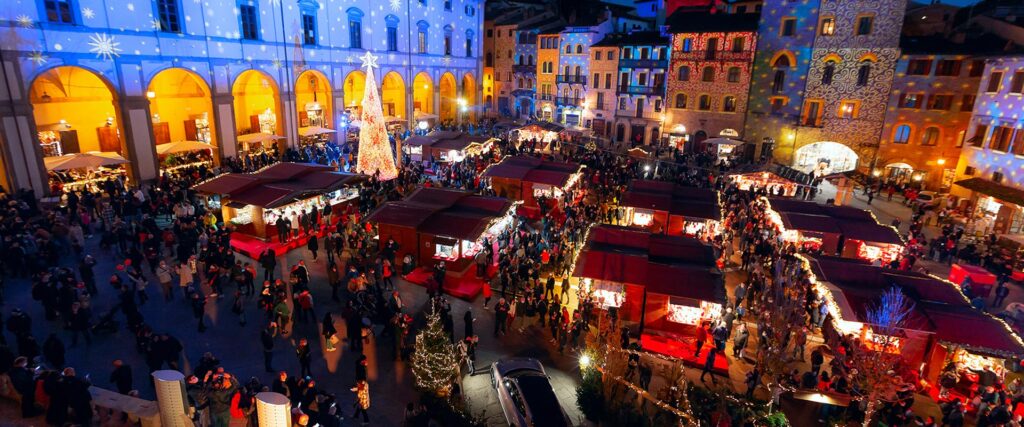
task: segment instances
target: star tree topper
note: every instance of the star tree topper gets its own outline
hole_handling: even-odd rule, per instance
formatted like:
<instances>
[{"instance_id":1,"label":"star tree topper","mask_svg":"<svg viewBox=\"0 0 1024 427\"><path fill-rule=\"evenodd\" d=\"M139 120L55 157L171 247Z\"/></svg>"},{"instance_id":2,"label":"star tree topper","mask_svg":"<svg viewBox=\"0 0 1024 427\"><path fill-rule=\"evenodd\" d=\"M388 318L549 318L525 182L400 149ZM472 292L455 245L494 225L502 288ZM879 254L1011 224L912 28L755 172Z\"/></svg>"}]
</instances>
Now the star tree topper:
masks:
<instances>
[{"instance_id":1,"label":"star tree topper","mask_svg":"<svg viewBox=\"0 0 1024 427\"><path fill-rule=\"evenodd\" d=\"M378 57L373 55L370 51L366 51L363 56L359 57L362 61L362 68L366 68L372 71L372 68L379 68L377 61Z\"/></svg>"}]
</instances>

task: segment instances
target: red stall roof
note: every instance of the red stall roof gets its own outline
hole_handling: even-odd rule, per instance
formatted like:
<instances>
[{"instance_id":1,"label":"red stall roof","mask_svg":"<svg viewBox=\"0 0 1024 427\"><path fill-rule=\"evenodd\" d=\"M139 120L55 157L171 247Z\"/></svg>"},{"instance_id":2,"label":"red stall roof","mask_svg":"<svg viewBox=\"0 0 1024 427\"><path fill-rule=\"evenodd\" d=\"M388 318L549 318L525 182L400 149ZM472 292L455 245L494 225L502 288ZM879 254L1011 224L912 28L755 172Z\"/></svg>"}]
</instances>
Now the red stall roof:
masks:
<instances>
[{"instance_id":1,"label":"red stall roof","mask_svg":"<svg viewBox=\"0 0 1024 427\"><path fill-rule=\"evenodd\" d=\"M928 304L922 308L935 327L935 336L941 343L960 346L973 353L999 357L1024 354L1024 347L1014 334L1000 321L971 307L960 306L956 307Z\"/></svg>"},{"instance_id":2,"label":"red stall roof","mask_svg":"<svg viewBox=\"0 0 1024 427\"><path fill-rule=\"evenodd\" d=\"M962 346L973 352L999 356L1014 355L1024 355L1024 344L1001 322L985 313L974 309L955 285L935 277L920 273L872 266L867 261L824 256L808 256L811 272L830 289L833 298L840 307L840 316L847 321L863 321L866 311L876 303L883 292L895 286L914 302L914 311L906 328L934 333L937 339L947 344Z\"/></svg>"},{"instance_id":3,"label":"red stall roof","mask_svg":"<svg viewBox=\"0 0 1024 427\"><path fill-rule=\"evenodd\" d=\"M463 132L453 131L433 131L424 136L413 136L403 141L403 145L416 146L422 146L440 149L461 151L473 144L484 144L491 138L482 136L474 136Z\"/></svg>"},{"instance_id":4,"label":"red stall roof","mask_svg":"<svg viewBox=\"0 0 1024 427\"><path fill-rule=\"evenodd\" d=\"M724 279L716 264L712 248L696 239L655 234L630 228L600 224L591 228L588 239L577 260L574 272L576 277L640 285L650 292L676 297L690 298L721 303L725 298Z\"/></svg>"},{"instance_id":5,"label":"red stall roof","mask_svg":"<svg viewBox=\"0 0 1024 427\"><path fill-rule=\"evenodd\" d=\"M484 172L483 177L498 177L548 185L559 188L563 188L574 174L578 173L583 168L579 163L545 161L537 158L524 156L506 156L500 163L490 165Z\"/></svg>"},{"instance_id":6,"label":"red stall roof","mask_svg":"<svg viewBox=\"0 0 1024 427\"><path fill-rule=\"evenodd\" d=\"M369 215L367 221L384 224L414 228L419 232L465 240L476 241L494 219L504 216L513 205L508 199L497 197L481 196L462 191L449 189L421 187L401 201L387 202Z\"/></svg>"},{"instance_id":7,"label":"red stall roof","mask_svg":"<svg viewBox=\"0 0 1024 427\"><path fill-rule=\"evenodd\" d=\"M194 189L201 193L227 196L231 203L257 206L265 208L276 208L293 202L340 189L366 180L366 175L338 172L335 167L315 164L283 162L273 165L251 174L233 173L222 175L196 185Z\"/></svg>"},{"instance_id":8,"label":"red stall roof","mask_svg":"<svg viewBox=\"0 0 1024 427\"><path fill-rule=\"evenodd\" d=\"M718 191L700 188L682 186L667 182L646 180L633 180L624 194L621 205L629 207L659 211L664 211L671 215L720 221L722 217Z\"/></svg>"},{"instance_id":9,"label":"red stall roof","mask_svg":"<svg viewBox=\"0 0 1024 427\"><path fill-rule=\"evenodd\" d=\"M778 198L769 198L770 208L779 213L786 228L801 231L821 232L842 234L845 238L859 240L865 242L904 245L903 239L895 229L878 223L873 215L868 211L852 207L819 205L818 203Z\"/></svg>"}]
</instances>

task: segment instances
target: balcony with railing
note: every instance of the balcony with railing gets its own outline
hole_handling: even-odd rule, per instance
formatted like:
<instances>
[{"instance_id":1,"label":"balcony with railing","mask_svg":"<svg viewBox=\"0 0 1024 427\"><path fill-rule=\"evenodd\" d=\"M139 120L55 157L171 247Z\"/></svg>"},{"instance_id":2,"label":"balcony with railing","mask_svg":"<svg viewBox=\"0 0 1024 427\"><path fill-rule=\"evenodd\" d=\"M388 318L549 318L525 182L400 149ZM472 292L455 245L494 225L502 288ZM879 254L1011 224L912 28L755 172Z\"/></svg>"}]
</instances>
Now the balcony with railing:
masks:
<instances>
[{"instance_id":1,"label":"balcony with railing","mask_svg":"<svg viewBox=\"0 0 1024 427\"><path fill-rule=\"evenodd\" d=\"M634 69L638 68L657 69L666 69L668 66L668 59L620 59L617 64L621 68L629 68Z\"/></svg>"},{"instance_id":2,"label":"balcony with railing","mask_svg":"<svg viewBox=\"0 0 1024 427\"><path fill-rule=\"evenodd\" d=\"M536 64L517 64L513 66L513 72L519 74L536 74Z\"/></svg>"},{"instance_id":3,"label":"balcony with railing","mask_svg":"<svg viewBox=\"0 0 1024 427\"><path fill-rule=\"evenodd\" d=\"M673 53L674 58L685 61L722 61L726 62L735 61L749 62L753 60L754 52L749 50L738 51L708 50L693 50L688 52L681 51L677 51Z\"/></svg>"},{"instance_id":4,"label":"balcony with railing","mask_svg":"<svg viewBox=\"0 0 1024 427\"><path fill-rule=\"evenodd\" d=\"M582 106L583 102L583 98L569 97L557 97L555 103L559 106L565 106L578 107Z\"/></svg>"},{"instance_id":5,"label":"balcony with railing","mask_svg":"<svg viewBox=\"0 0 1024 427\"><path fill-rule=\"evenodd\" d=\"M544 93L540 93L542 94L537 95L537 99L541 101L554 101L555 97L554 94Z\"/></svg>"},{"instance_id":6,"label":"balcony with railing","mask_svg":"<svg viewBox=\"0 0 1024 427\"><path fill-rule=\"evenodd\" d=\"M586 76L578 75L572 75L560 74L556 76L556 83L582 84L586 85L587 81Z\"/></svg>"},{"instance_id":7,"label":"balcony with railing","mask_svg":"<svg viewBox=\"0 0 1024 427\"><path fill-rule=\"evenodd\" d=\"M618 87L618 92L621 93L635 95L664 95L665 91L665 86L663 85L648 86L644 85L623 85Z\"/></svg>"}]
</instances>

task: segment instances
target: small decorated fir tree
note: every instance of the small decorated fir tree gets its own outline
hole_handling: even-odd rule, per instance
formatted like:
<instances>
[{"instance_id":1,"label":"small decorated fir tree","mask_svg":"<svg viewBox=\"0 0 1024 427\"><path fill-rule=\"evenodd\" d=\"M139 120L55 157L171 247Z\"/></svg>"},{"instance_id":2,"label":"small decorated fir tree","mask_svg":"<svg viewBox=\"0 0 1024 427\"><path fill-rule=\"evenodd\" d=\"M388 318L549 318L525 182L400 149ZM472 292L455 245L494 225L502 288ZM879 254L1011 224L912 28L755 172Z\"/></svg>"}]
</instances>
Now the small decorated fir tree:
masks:
<instances>
[{"instance_id":1,"label":"small decorated fir tree","mask_svg":"<svg viewBox=\"0 0 1024 427\"><path fill-rule=\"evenodd\" d=\"M444 330L439 314L433 309L428 313L426 328L417 335L411 360L413 374L415 379L416 386L424 391L428 391L438 396L447 396L454 381L458 377L459 362L454 346L450 343L448 335Z\"/></svg>"}]
</instances>

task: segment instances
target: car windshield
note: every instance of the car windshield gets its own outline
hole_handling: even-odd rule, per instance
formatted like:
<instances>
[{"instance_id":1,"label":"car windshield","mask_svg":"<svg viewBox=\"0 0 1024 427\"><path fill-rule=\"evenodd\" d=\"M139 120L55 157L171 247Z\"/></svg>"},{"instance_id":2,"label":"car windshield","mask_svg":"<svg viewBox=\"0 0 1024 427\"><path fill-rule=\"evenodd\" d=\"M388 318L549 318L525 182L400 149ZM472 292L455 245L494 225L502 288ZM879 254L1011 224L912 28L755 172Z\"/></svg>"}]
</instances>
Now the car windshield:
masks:
<instances>
[{"instance_id":1,"label":"car windshield","mask_svg":"<svg viewBox=\"0 0 1024 427\"><path fill-rule=\"evenodd\" d=\"M518 384L522 395L531 414L534 427L560 427L567 426L561 408L549 382L545 376L535 374L533 375L523 375L518 378Z\"/></svg>"}]
</instances>

